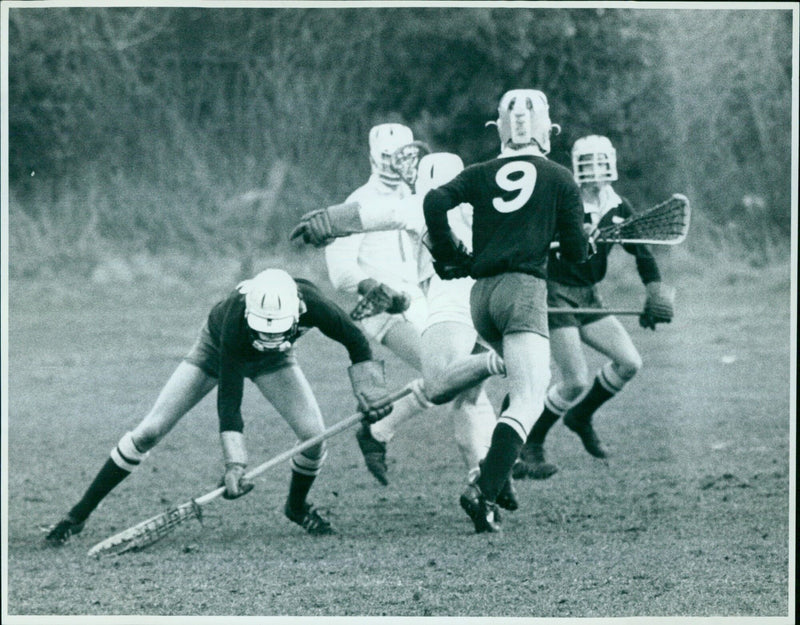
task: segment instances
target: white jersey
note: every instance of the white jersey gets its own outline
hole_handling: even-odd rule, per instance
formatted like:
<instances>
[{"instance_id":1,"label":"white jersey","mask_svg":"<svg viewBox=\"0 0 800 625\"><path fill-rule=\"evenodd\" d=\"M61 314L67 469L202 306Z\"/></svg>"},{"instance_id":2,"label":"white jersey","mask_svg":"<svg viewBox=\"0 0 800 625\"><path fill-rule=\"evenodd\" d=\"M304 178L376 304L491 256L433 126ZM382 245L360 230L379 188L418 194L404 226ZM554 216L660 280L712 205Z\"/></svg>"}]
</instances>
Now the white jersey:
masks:
<instances>
[{"instance_id":1,"label":"white jersey","mask_svg":"<svg viewBox=\"0 0 800 625\"><path fill-rule=\"evenodd\" d=\"M388 200L368 203L359 200L360 208L359 215L364 231L395 230L403 230L408 233L414 243L417 262L417 270L420 284L426 283L434 274L432 256L423 243L423 238L427 231L423 208L424 195L415 195L402 198L394 197ZM448 220L453 233L470 249L472 240L472 205L462 203L457 209L448 212Z\"/></svg>"},{"instance_id":2,"label":"white jersey","mask_svg":"<svg viewBox=\"0 0 800 625\"><path fill-rule=\"evenodd\" d=\"M424 195L412 195L404 198L394 198L368 204L360 201L359 217L364 231L374 231L390 229L401 229L407 231L414 242L420 285L426 295L428 314L424 328L440 322L458 322L472 327L469 301L471 288L474 281L471 277L445 281L435 274L432 255L422 241L427 229L424 217L423 205ZM472 239L472 205L462 204L456 209L448 212L448 221L453 232L470 249Z\"/></svg>"},{"instance_id":3,"label":"white jersey","mask_svg":"<svg viewBox=\"0 0 800 625\"><path fill-rule=\"evenodd\" d=\"M355 293L360 282L365 279L372 278L396 290L408 293L412 299L422 295L419 285L418 262L418 248L420 244L407 230L387 230L383 231L360 233L337 239L324 249L329 277L335 289ZM394 191L381 182L378 176L373 174L367 182L349 195L345 202L358 202L362 205L381 206L386 202L406 198L403 185Z\"/></svg>"}]
</instances>

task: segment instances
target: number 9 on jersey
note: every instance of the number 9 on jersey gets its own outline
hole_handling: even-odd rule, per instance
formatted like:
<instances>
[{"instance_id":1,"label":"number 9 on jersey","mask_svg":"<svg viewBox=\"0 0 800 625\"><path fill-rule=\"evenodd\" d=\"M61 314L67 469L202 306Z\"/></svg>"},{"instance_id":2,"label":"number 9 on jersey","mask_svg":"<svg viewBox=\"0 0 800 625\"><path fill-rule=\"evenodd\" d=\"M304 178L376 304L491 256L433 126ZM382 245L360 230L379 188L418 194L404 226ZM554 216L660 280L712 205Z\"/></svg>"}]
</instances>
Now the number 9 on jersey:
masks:
<instances>
[{"instance_id":1,"label":"number 9 on jersey","mask_svg":"<svg viewBox=\"0 0 800 625\"><path fill-rule=\"evenodd\" d=\"M521 209L531 197L537 180L537 171L535 165L527 161L511 161L500 168L495 175L495 183L504 191L510 192L517 191L516 195L508 200L498 197L493 198L492 203L497 212L508 213Z\"/></svg>"}]
</instances>

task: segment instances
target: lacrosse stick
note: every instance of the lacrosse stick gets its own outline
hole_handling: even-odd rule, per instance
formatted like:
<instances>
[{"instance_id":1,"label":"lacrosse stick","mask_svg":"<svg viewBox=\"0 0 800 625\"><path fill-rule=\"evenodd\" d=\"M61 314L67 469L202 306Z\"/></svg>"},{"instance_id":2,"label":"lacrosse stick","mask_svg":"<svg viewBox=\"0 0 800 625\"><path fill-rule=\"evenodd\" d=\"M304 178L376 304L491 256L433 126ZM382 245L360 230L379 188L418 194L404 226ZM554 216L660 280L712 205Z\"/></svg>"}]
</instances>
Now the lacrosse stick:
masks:
<instances>
[{"instance_id":1,"label":"lacrosse stick","mask_svg":"<svg viewBox=\"0 0 800 625\"><path fill-rule=\"evenodd\" d=\"M682 194L673 194L669 199L627 219L619 223L601 228L593 234L593 241L600 243L675 245L680 243L686 238L689 229L691 210L689 200ZM551 249L559 248L558 242L553 242Z\"/></svg>"},{"instance_id":2,"label":"lacrosse stick","mask_svg":"<svg viewBox=\"0 0 800 625\"><path fill-rule=\"evenodd\" d=\"M363 295L350 313L350 318L355 321L359 321L386 311L386 307L381 305L377 305L373 299Z\"/></svg>"},{"instance_id":3,"label":"lacrosse stick","mask_svg":"<svg viewBox=\"0 0 800 625\"><path fill-rule=\"evenodd\" d=\"M547 312L550 314L600 314L623 315L641 315L643 311L640 309L636 310L630 309L612 309L590 308L549 308Z\"/></svg>"},{"instance_id":4,"label":"lacrosse stick","mask_svg":"<svg viewBox=\"0 0 800 625\"><path fill-rule=\"evenodd\" d=\"M350 313L351 320L357 321L386 312L393 314L398 314L404 312L410 307L411 301L410 297L405 293L397 292L386 285L381 283L377 283L374 287L364 294Z\"/></svg>"},{"instance_id":5,"label":"lacrosse stick","mask_svg":"<svg viewBox=\"0 0 800 625\"><path fill-rule=\"evenodd\" d=\"M413 141L413 142L399 148L391 155L390 166L410 188L414 193L418 172L418 165L423 156L431 153L429 146L425 143L421 141Z\"/></svg>"},{"instance_id":6,"label":"lacrosse stick","mask_svg":"<svg viewBox=\"0 0 800 625\"><path fill-rule=\"evenodd\" d=\"M120 555L129 551L138 551L158 541L187 519L196 518L202 523L202 506L216 499L225 492L225 487L221 486L202 496L179 505L112 536L93 546L88 552L87 556ZM338 422L320 434L305 441L252 469L244 475L244 479L251 479L263 473L269 469L291 458L295 455L328 439L360 422L364 416L359 412ZM389 395L386 399L385 404L393 403L411 392L410 386L406 386Z\"/></svg>"}]
</instances>

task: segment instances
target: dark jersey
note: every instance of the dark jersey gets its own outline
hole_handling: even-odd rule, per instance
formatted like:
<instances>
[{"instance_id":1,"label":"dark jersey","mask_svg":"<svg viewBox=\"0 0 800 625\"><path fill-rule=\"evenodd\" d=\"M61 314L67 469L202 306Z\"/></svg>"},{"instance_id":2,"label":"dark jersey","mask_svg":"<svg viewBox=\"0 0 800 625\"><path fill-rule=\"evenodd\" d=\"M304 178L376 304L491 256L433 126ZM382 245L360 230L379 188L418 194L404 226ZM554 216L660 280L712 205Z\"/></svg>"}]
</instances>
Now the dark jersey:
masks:
<instances>
[{"instance_id":1,"label":"dark jersey","mask_svg":"<svg viewBox=\"0 0 800 625\"><path fill-rule=\"evenodd\" d=\"M241 412L245 372L244 365L276 359L281 356L281 352L262 352L253 347L254 336L245 319L245 295L235 291L212 308L208 318L208 328L213 341L219 348L218 396L217 405L221 431L243 431ZM318 288L307 280L296 279L300 295L307 309L299 318L298 332L289 340L293 343L306 332L315 327L328 337L340 343L347 349L351 362L355 364L373 358L368 339L341 308L322 294Z\"/></svg>"},{"instance_id":2,"label":"dark jersey","mask_svg":"<svg viewBox=\"0 0 800 625\"><path fill-rule=\"evenodd\" d=\"M558 254L556 250L551 252L549 262L548 279L567 286L592 286L603 280L607 271L607 262L608 256L614 244L610 243L598 243L596 253L584 263L576 264L568 261ZM637 269L643 284L660 280L660 273L654 257L649 248L643 244L623 244L623 249L635 257ZM597 224L600 229L628 218L634 214L630 204L626 199L622 198L622 203L606 212ZM590 215L586 215L587 221Z\"/></svg>"},{"instance_id":3,"label":"dark jersey","mask_svg":"<svg viewBox=\"0 0 800 625\"><path fill-rule=\"evenodd\" d=\"M470 274L475 278L491 276L507 272L520 272L546 278L550 243L556 238L560 241L561 254L575 263L586 259L586 236L583 230L583 208L579 189L568 169L541 156L523 154L504 156L468 167L450 182L429 192L424 198L424 214L434 247L448 238L447 211L462 203L473 205L472 245L474 260Z\"/></svg>"}]
</instances>

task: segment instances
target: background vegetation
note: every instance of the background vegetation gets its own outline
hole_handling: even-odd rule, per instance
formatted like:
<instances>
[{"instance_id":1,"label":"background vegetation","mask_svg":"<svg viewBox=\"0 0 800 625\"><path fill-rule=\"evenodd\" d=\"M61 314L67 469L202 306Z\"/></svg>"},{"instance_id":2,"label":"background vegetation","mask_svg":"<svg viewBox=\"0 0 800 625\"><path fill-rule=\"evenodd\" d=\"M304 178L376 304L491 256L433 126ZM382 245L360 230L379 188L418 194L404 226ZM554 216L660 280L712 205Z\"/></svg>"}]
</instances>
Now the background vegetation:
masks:
<instances>
[{"instance_id":1,"label":"background vegetation","mask_svg":"<svg viewBox=\"0 0 800 625\"><path fill-rule=\"evenodd\" d=\"M484 122L495 117L497 100L507 88L536 87L549 94L552 117L564 130L553 142L552 159L568 165L571 142L588 132L608 135L619 150L620 191L642 208L676 191L688 194L695 209L692 235L681 253L717 255L726 250L757 263L785 260L791 231L791 130L792 14L790 10L688 10L489 8L371 8L347 9L59 8L23 7L9 9L9 81L10 269L12 277L67 270L89 272L110 258L181 253L196 257L309 254L289 248L285 235L302 212L340 200L367 177L366 136L373 123L402 120L436 149L458 152L468 164L496 154L497 136Z\"/></svg>"}]
</instances>

